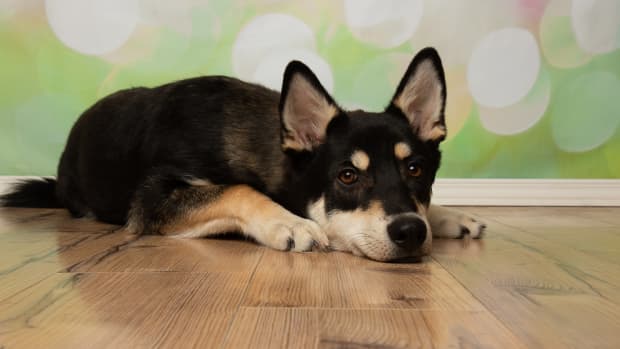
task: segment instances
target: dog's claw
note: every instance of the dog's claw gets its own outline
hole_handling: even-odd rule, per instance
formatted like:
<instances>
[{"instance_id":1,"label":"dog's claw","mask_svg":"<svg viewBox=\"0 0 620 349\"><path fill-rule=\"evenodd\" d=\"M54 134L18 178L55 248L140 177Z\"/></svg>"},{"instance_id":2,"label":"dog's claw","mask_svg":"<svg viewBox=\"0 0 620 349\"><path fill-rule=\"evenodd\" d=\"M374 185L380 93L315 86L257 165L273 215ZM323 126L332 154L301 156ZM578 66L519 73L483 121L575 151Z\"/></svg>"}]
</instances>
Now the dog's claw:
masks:
<instances>
[{"instance_id":1,"label":"dog's claw","mask_svg":"<svg viewBox=\"0 0 620 349\"><path fill-rule=\"evenodd\" d=\"M470 235L472 235L471 234L470 230L466 227L462 226L460 230L460 236L459 234L458 239L462 239L466 237L464 236Z\"/></svg>"},{"instance_id":2,"label":"dog's claw","mask_svg":"<svg viewBox=\"0 0 620 349\"><path fill-rule=\"evenodd\" d=\"M286 251L290 251L294 249L295 247L295 240L293 238L289 238L287 242L287 246Z\"/></svg>"},{"instance_id":3,"label":"dog's claw","mask_svg":"<svg viewBox=\"0 0 620 349\"><path fill-rule=\"evenodd\" d=\"M313 246L312 250L317 251L325 252L330 250L330 248L328 244L322 244L317 241L318 240L313 240L313 242L312 246Z\"/></svg>"}]
</instances>

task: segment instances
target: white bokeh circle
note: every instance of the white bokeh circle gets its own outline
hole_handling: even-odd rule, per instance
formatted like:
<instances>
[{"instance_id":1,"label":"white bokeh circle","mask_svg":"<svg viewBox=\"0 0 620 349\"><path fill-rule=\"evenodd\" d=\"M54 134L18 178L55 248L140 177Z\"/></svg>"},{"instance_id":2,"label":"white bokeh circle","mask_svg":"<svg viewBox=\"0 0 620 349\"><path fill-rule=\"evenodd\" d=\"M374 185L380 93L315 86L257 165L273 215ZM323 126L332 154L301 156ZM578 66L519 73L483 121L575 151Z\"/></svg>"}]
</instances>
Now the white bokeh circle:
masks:
<instances>
[{"instance_id":1,"label":"white bokeh circle","mask_svg":"<svg viewBox=\"0 0 620 349\"><path fill-rule=\"evenodd\" d=\"M568 152L584 152L597 148L606 142L615 134L620 122L620 80L614 73L598 71L582 75L571 81L562 85L554 96L553 112L551 120L552 136L558 148Z\"/></svg>"},{"instance_id":2,"label":"white bokeh circle","mask_svg":"<svg viewBox=\"0 0 620 349\"><path fill-rule=\"evenodd\" d=\"M170 28L175 31L190 36L192 33L192 18L193 10L196 5L196 1L192 0L177 0L173 1L167 0L139 0L140 14L140 19L144 22L156 26L164 26Z\"/></svg>"},{"instance_id":3,"label":"white bokeh circle","mask_svg":"<svg viewBox=\"0 0 620 349\"><path fill-rule=\"evenodd\" d=\"M620 46L620 1L616 0L573 0L571 10L572 27L579 45L584 51L595 54L606 53L614 50Z\"/></svg>"},{"instance_id":4,"label":"white bokeh circle","mask_svg":"<svg viewBox=\"0 0 620 349\"><path fill-rule=\"evenodd\" d=\"M571 8L571 4L563 0L551 0L546 6L539 25L539 37L541 50L547 62L556 67L561 68L573 68L584 65L590 61L592 56L583 50L579 45L574 31L572 27L572 22L570 16Z\"/></svg>"},{"instance_id":5,"label":"white bokeh circle","mask_svg":"<svg viewBox=\"0 0 620 349\"><path fill-rule=\"evenodd\" d=\"M491 108L483 106L479 106L479 112L480 120L484 128L491 132L500 135L511 135L523 132L535 125L542 117L545 113L549 104L551 93L551 84L549 75L546 71L541 70L538 80L530 92L524 99L517 103L503 108Z\"/></svg>"},{"instance_id":6,"label":"white bokeh circle","mask_svg":"<svg viewBox=\"0 0 620 349\"><path fill-rule=\"evenodd\" d=\"M355 38L365 43L371 44L383 48L391 48L396 47L404 43L411 38L418 26L422 17L424 6L423 0L344 0L344 7L345 21Z\"/></svg>"},{"instance_id":7,"label":"white bokeh circle","mask_svg":"<svg viewBox=\"0 0 620 349\"><path fill-rule=\"evenodd\" d=\"M332 92L334 85L334 80L331 68L325 60L313 51L305 49L294 49L290 50L278 50L263 58L259 63L254 74L250 80L254 82L275 90L280 90L282 85L283 74L288 63L293 60L297 60L301 61L311 69L328 92Z\"/></svg>"},{"instance_id":8,"label":"white bokeh circle","mask_svg":"<svg viewBox=\"0 0 620 349\"><path fill-rule=\"evenodd\" d=\"M490 33L480 40L472 52L467 72L468 85L472 95L478 104L489 107L499 108L511 105L525 97L537 80L540 67L540 56L536 40L529 31L519 28L505 28Z\"/></svg>"},{"instance_id":9,"label":"white bokeh circle","mask_svg":"<svg viewBox=\"0 0 620 349\"><path fill-rule=\"evenodd\" d=\"M522 0L429 0L425 0L423 17L411 40L412 46L417 50L423 47L432 46L438 49L445 66L464 65L468 63L473 49L477 42L487 33L507 27L517 26L519 22L519 4Z\"/></svg>"},{"instance_id":10,"label":"white bokeh circle","mask_svg":"<svg viewBox=\"0 0 620 349\"><path fill-rule=\"evenodd\" d=\"M121 47L129 38L133 32L139 19L139 8L137 0L45 0L46 14L51 28L60 41L74 50L89 55L102 55L113 51Z\"/></svg>"},{"instance_id":11,"label":"white bokeh circle","mask_svg":"<svg viewBox=\"0 0 620 349\"><path fill-rule=\"evenodd\" d=\"M242 79L251 79L255 74L256 69L264 57L280 50L290 50L301 49L314 50L316 45L314 35L311 28L302 21L295 17L285 14L273 13L255 17L241 29L233 45L232 54L232 58L233 68L236 76Z\"/></svg>"}]
</instances>

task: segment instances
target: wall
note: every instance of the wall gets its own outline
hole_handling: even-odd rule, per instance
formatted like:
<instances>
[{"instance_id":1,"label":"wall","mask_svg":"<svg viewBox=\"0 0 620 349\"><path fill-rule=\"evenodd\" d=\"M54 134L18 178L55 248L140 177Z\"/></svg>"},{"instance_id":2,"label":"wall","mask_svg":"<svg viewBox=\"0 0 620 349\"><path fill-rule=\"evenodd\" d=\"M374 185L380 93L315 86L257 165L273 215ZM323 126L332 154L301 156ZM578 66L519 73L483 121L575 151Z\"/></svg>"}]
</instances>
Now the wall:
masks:
<instances>
[{"instance_id":1,"label":"wall","mask_svg":"<svg viewBox=\"0 0 620 349\"><path fill-rule=\"evenodd\" d=\"M52 175L70 127L81 111L113 90L140 85L151 86L186 77L209 74L226 74L278 88L285 63L294 58L306 61L342 105L377 110L385 106L412 55L419 49L430 44L438 48L446 66L449 98L447 114L449 137L443 146L445 157L440 176L464 178L620 178L620 0L545 1L541 0L430 0L396 1L374 0L317 1L133 0L0 0L0 175Z\"/></svg>"}]
</instances>

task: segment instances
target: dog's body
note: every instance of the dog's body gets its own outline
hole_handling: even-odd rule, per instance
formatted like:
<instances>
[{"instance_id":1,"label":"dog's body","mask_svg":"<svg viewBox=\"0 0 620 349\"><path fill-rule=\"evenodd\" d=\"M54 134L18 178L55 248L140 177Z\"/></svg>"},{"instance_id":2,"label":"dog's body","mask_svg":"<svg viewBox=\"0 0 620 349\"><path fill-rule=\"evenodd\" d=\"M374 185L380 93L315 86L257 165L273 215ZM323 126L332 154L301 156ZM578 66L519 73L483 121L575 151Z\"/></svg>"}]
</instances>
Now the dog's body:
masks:
<instances>
[{"instance_id":1,"label":"dog's body","mask_svg":"<svg viewBox=\"0 0 620 349\"><path fill-rule=\"evenodd\" d=\"M484 227L464 216L430 205L431 189L440 161L439 143L445 136L444 110L446 91L441 63L434 49L425 49L415 56L385 113L344 112L326 92L312 72L303 63L291 62L285 73L282 94L260 86L225 77L204 77L180 81L155 88L137 88L121 91L102 99L85 112L73 127L59 165L57 180L30 181L21 184L3 199L6 206L39 206L66 207L76 218L92 214L99 220L125 225L134 232L194 237L239 231L270 247L282 250L306 251L317 245L351 252L378 260L387 260L425 254L430 250L431 234L455 238L466 232L477 238Z\"/></svg>"}]
</instances>

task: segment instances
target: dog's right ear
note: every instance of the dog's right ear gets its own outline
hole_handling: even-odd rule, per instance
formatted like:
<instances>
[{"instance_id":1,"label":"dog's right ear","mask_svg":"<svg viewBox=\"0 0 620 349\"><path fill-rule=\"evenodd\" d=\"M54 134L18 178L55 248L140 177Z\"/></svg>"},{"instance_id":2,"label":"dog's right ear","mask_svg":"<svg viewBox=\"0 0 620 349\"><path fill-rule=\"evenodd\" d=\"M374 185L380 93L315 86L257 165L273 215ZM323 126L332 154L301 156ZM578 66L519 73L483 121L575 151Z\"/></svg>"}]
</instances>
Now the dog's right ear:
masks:
<instances>
[{"instance_id":1,"label":"dog's right ear","mask_svg":"<svg viewBox=\"0 0 620 349\"><path fill-rule=\"evenodd\" d=\"M339 108L311 70L304 64L298 61L292 61L287 65L284 75L279 106L281 121L281 140L283 150L306 151L311 151L324 142L328 123L341 112Z\"/></svg>"}]
</instances>

